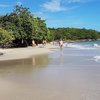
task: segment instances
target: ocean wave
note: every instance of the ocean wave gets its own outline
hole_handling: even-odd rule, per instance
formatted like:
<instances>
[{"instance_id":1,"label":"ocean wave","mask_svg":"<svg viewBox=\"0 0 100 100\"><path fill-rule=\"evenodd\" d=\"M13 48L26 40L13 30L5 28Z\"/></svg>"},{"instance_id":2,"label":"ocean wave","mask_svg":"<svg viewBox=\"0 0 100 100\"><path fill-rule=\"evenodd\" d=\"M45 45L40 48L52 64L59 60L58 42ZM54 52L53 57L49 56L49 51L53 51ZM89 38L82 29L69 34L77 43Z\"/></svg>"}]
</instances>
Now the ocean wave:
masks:
<instances>
[{"instance_id":1,"label":"ocean wave","mask_svg":"<svg viewBox=\"0 0 100 100\"><path fill-rule=\"evenodd\" d=\"M88 45L82 45L71 43L65 45L67 46L67 47L79 49L96 49L92 46Z\"/></svg>"},{"instance_id":2,"label":"ocean wave","mask_svg":"<svg viewBox=\"0 0 100 100\"><path fill-rule=\"evenodd\" d=\"M96 44L94 44L94 47L99 48L100 48L100 45Z\"/></svg>"},{"instance_id":3,"label":"ocean wave","mask_svg":"<svg viewBox=\"0 0 100 100\"><path fill-rule=\"evenodd\" d=\"M67 47L79 49L100 49L100 45L96 44L81 44L71 43L67 43L65 44L66 46Z\"/></svg>"},{"instance_id":4,"label":"ocean wave","mask_svg":"<svg viewBox=\"0 0 100 100\"><path fill-rule=\"evenodd\" d=\"M99 56L95 56L94 59L96 62L100 62L100 54Z\"/></svg>"}]
</instances>

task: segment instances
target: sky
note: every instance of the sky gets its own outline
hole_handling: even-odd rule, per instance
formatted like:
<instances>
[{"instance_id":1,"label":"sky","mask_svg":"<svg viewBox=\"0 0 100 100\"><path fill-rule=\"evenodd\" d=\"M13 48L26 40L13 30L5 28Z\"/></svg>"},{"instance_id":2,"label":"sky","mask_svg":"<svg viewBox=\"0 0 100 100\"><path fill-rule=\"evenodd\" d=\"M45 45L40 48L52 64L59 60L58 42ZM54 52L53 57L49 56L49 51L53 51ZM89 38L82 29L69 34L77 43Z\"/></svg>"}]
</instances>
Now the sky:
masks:
<instances>
[{"instance_id":1,"label":"sky","mask_svg":"<svg viewBox=\"0 0 100 100\"><path fill-rule=\"evenodd\" d=\"M57 28L62 27L79 28L93 29L99 31L100 31L100 0L0 0L0 15L4 15L4 14L12 12L16 4L20 5L24 5L22 6L29 8L30 12L36 16L40 17L46 21L47 26L53 28L51 27Z\"/></svg>"}]
</instances>

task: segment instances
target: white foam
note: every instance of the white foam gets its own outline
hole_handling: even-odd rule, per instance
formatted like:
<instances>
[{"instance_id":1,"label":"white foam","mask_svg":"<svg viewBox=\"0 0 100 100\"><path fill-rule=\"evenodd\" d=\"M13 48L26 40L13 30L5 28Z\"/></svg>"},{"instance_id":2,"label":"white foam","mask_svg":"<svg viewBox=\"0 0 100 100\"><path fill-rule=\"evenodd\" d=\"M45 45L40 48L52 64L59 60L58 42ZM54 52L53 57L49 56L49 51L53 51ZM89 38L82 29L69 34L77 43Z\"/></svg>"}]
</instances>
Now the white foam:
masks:
<instances>
[{"instance_id":1,"label":"white foam","mask_svg":"<svg viewBox=\"0 0 100 100\"><path fill-rule=\"evenodd\" d=\"M78 49L95 49L95 48L89 45L82 45L71 43L70 43L65 46Z\"/></svg>"},{"instance_id":2,"label":"white foam","mask_svg":"<svg viewBox=\"0 0 100 100\"><path fill-rule=\"evenodd\" d=\"M100 45L96 44L94 44L94 47L99 48L100 48Z\"/></svg>"},{"instance_id":3,"label":"white foam","mask_svg":"<svg viewBox=\"0 0 100 100\"><path fill-rule=\"evenodd\" d=\"M94 59L96 62L100 62L100 54L99 56L95 56Z\"/></svg>"}]
</instances>

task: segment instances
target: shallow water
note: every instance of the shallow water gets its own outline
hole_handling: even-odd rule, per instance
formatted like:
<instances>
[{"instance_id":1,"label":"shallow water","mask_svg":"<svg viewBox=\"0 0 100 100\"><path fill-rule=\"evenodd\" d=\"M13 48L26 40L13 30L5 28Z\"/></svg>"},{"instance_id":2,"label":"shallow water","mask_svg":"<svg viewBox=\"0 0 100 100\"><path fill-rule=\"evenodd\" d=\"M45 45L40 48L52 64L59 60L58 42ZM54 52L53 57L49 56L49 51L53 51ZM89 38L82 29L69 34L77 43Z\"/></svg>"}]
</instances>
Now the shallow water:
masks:
<instances>
[{"instance_id":1,"label":"shallow water","mask_svg":"<svg viewBox=\"0 0 100 100\"><path fill-rule=\"evenodd\" d=\"M67 47L64 47L62 51L58 50L54 52L49 55L33 56L32 58L19 60L9 61L0 62L0 100L100 100L100 62L95 61L94 56L98 55L100 53L98 49L97 50L75 49Z\"/></svg>"}]
</instances>

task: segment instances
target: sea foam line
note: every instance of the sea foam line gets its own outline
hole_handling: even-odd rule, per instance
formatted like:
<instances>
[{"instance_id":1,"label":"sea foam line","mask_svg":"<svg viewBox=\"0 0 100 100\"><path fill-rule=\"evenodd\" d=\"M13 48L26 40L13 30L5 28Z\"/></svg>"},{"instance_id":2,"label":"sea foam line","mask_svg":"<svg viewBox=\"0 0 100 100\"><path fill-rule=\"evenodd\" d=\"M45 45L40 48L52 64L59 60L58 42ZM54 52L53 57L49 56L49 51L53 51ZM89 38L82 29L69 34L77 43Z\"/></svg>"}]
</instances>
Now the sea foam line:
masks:
<instances>
[{"instance_id":1,"label":"sea foam line","mask_svg":"<svg viewBox=\"0 0 100 100\"><path fill-rule=\"evenodd\" d=\"M94 60L97 62L100 62L100 55L98 56L94 56Z\"/></svg>"}]
</instances>

